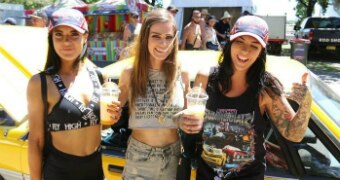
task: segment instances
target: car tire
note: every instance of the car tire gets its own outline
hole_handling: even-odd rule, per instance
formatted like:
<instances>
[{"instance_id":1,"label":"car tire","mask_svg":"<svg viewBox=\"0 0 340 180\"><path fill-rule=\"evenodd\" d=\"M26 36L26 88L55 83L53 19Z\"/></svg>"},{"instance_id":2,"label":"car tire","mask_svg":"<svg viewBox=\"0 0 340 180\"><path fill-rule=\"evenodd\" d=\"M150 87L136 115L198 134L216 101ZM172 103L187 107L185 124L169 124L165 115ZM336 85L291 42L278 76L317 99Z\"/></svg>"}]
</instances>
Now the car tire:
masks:
<instances>
[{"instance_id":1,"label":"car tire","mask_svg":"<svg viewBox=\"0 0 340 180\"><path fill-rule=\"evenodd\" d=\"M0 180L5 180L1 175L0 176Z\"/></svg>"}]
</instances>

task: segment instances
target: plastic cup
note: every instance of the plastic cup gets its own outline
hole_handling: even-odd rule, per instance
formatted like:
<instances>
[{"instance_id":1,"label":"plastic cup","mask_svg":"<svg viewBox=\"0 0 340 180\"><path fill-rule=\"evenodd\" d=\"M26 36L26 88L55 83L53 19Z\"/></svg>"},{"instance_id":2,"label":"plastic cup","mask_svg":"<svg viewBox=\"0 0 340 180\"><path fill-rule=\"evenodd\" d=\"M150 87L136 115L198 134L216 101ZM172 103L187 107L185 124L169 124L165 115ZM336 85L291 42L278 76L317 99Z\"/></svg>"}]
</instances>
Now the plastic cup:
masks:
<instances>
[{"instance_id":1,"label":"plastic cup","mask_svg":"<svg viewBox=\"0 0 340 180\"><path fill-rule=\"evenodd\" d=\"M190 90L186 96L187 102L187 112L191 114L195 114L198 117L203 119L204 118L206 103L208 99L208 96L204 90L205 89L203 89L199 87L194 87L191 91Z\"/></svg>"},{"instance_id":2,"label":"plastic cup","mask_svg":"<svg viewBox=\"0 0 340 180\"><path fill-rule=\"evenodd\" d=\"M114 122L111 118L111 115L107 110L108 105L112 104L113 101L117 101L120 93L120 91L118 87L115 83L111 82L107 82L102 85L102 86L100 98L100 120L102 125L110 125L114 124Z\"/></svg>"}]
</instances>

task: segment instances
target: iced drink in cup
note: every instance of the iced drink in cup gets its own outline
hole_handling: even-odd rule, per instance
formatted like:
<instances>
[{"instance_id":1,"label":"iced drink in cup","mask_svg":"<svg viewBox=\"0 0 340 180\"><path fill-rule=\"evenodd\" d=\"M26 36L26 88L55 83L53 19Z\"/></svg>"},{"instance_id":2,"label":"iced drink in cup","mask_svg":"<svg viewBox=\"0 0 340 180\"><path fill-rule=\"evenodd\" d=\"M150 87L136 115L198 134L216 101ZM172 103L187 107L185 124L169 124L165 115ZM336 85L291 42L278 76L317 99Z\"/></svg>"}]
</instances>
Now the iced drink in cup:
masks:
<instances>
[{"instance_id":1,"label":"iced drink in cup","mask_svg":"<svg viewBox=\"0 0 340 180\"><path fill-rule=\"evenodd\" d=\"M205 109L207 100L208 100L208 96L205 91L205 90L200 87L195 87L189 91L186 96L187 102L187 112L191 114L195 114L197 117L204 118Z\"/></svg>"},{"instance_id":2,"label":"iced drink in cup","mask_svg":"<svg viewBox=\"0 0 340 180\"><path fill-rule=\"evenodd\" d=\"M111 118L111 114L107 112L108 105L112 104L113 101L117 101L119 96L120 92L118 85L113 82L107 81L109 82L104 83L102 86L100 98L100 120L102 125L110 125L114 124L114 122Z\"/></svg>"}]
</instances>

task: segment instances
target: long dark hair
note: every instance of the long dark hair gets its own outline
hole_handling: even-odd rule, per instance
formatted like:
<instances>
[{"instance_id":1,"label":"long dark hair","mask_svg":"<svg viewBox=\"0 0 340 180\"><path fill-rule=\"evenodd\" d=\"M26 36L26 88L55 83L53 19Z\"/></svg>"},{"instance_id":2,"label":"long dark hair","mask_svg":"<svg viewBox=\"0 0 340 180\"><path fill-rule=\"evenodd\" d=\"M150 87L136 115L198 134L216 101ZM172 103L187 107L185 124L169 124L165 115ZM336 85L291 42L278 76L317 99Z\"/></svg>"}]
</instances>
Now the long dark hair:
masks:
<instances>
[{"instance_id":1,"label":"long dark hair","mask_svg":"<svg viewBox=\"0 0 340 180\"><path fill-rule=\"evenodd\" d=\"M52 32L50 32L48 36L48 51L47 58L44 69L45 71L48 69L49 69L49 73L54 74L58 72L60 70L61 66L61 60L59 56L56 52L54 47L53 42ZM81 53L78 57L76 61L74 62L73 67L76 67L79 63L80 62L84 62L85 57L86 59L87 51L87 43L84 43L82 52Z\"/></svg>"},{"instance_id":2,"label":"long dark hair","mask_svg":"<svg viewBox=\"0 0 340 180\"><path fill-rule=\"evenodd\" d=\"M266 58L266 49L262 47L262 51L256 60L249 69L246 76L246 81L251 89L255 92L257 96L262 93L263 88L271 97L273 94L279 95L283 93L283 89L282 85L278 79L265 70ZM231 46L233 42L230 42L224 46L223 52L220 58L219 63L217 77L217 81L221 86L222 93L226 93L230 91L232 83L231 77L234 73L231 57Z\"/></svg>"}]
</instances>

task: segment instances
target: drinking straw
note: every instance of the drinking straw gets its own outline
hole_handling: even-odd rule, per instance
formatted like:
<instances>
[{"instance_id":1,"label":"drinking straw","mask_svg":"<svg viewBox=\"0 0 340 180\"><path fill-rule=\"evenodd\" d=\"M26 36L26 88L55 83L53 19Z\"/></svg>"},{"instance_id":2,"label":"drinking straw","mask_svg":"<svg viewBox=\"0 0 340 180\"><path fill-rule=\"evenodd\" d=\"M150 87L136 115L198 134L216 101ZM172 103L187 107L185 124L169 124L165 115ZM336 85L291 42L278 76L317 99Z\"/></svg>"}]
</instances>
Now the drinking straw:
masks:
<instances>
[{"instance_id":1,"label":"drinking straw","mask_svg":"<svg viewBox=\"0 0 340 180\"><path fill-rule=\"evenodd\" d=\"M199 86L198 92L196 100L196 104L198 104L199 100L199 99L201 92L202 83L200 83Z\"/></svg>"}]
</instances>

